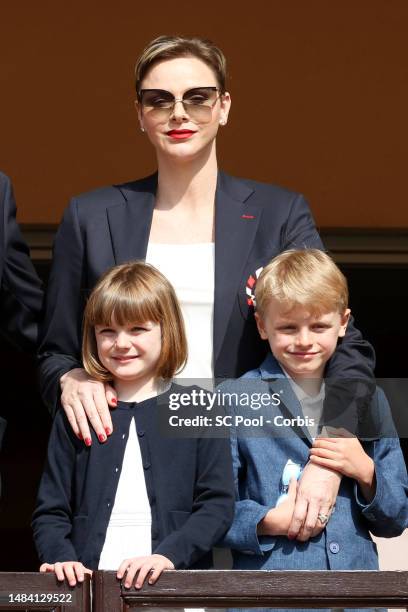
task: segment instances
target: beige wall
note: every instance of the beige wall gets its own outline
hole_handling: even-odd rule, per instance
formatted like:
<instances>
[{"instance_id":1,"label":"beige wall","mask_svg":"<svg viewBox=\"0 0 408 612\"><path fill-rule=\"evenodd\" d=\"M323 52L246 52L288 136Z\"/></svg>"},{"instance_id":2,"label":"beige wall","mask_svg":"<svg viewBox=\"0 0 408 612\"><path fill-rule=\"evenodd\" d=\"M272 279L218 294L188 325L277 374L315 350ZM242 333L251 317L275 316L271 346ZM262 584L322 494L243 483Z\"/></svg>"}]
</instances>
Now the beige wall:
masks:
<instances>
[{"instance_id":1,"label":"beige wall","mask_svg":"<svg viewBox=\"0 0 408 612\"><path fill-rule=\"evenodd\" d=\"M154 157L138 128L133 107L132 72L135 57L148 40L159 34L177 32L211 37L223 48L229 60L233 106L230 124L221 133L219 148L220 163L229 173L275 182L306 193L320 226L408 227L406 184L408 152L407 114L408 104L408 3L404 0L332 0L253 1L238 8L236 3L210 0L102 1L22 0L2 3L0 38L0 168L14 178L22 222L57 222L70 195L104 184L132 179L150 172L154 167Z\"/></svg>"}]
</instances>

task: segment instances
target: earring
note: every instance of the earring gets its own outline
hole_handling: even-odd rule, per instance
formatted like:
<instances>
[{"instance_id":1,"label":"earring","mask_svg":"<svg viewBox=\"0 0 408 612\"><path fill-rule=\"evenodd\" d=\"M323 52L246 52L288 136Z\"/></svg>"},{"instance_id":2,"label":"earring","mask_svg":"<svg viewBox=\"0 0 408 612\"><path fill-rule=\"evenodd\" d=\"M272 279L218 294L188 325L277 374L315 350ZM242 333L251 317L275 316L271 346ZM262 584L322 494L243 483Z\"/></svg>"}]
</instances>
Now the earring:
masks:
<instances>
[{"instance_id":1,"label":"earring","mask_svg":"<svg viewBox=\"0 0 408 612\"><path fill-rule=\"evenodd\" d=\"M225 119L221 119L219 122L219 123L221 126L225 126L226 125L226 121Z\"/></svg>"},{"instance_id":2,"label":"earring","mask_svg":"<svg viewBox=\"0 0 408 612\"><path fill-rule=\"evenodd\" d=\"M144 134L145 130L143 126L142 126L140 126L141 133L142 131Z\"/></svg>"}]
</instances>

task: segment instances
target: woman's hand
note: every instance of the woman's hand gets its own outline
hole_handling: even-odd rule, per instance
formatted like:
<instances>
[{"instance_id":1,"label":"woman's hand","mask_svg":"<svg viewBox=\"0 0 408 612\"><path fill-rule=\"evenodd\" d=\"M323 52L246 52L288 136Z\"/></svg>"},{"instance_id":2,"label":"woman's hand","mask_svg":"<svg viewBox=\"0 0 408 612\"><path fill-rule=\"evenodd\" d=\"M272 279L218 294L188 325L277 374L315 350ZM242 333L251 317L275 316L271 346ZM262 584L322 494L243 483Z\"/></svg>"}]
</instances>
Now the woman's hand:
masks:
<instances>
[{"instance_id":1,"label":"woman's hand","mask_svg":"<svg viewBox=\"0 0 408 612\"><path fill-rule=\"evenodd\" d=\"M58 580L62 581L66 579L70 586L75 586L79 581L79 583L83 582L85 573L86 574L92 575L92 571L84 566L82 563L75 561L68 561L64 562L58 562L54 564L43 563L39 570L42 573L55 573Z\"/></svg>"},{"instance_id":2,"label":"woman's hand","mask_svg":"<svg viewBox=\"0 0 408 612\"><path fill-rule=\"evenodd\" d=\"M296 501L292 519L287 534L290 539L297 539L301 541L306 541L311 537L318 535L325 527L325 523L318 520L319 514L329 517L335 504L342 476L337 472L309 462L305 467L302 473L298 486Z\"/></svg>"},{"instance_id":3,"label":"woman's hand","mask_svg":"<svg viewBox=\"0 0 408 612\"><path fill-rule=\"evenodd\" d=\"M148 582L150 584L154 584L164 569L175 569L173 564L169 559L162 555L158 554L152 554L152 555L127 559L122 562L117 572L117 578L121 580L126 573L124 584L125 588L130 588L132 586L136 573L137 573L135 588L139 589L143 586L146 576L151 572Z\"/></svg>"},{"instance_id":4,"label":"woman's hand","mask_svg":"<svg viewBox=\"0 0 408 612\"><path fill-rule=\"evenodd\" d=\"M375 469L373 460L366 454L359 440L344 429L336 430L336 437L320 437L316 439L310 452L310 461L316 464L336 471L344 475L357 481L367 501L371 501L375 494Z\"/></svg>"},{"instance_id":5,"label":"woman's hand","mask_svg":"<svg viewBox=\"0 0 408 612\"><path fill-rule=\"evenodd\" d=\"M288 529L291 522L295 505L297 489L298 484L296 478L291 478L286 499L276 507L269 510L265 517L258 523L257 532L260 535L270 535L274 536L279 535L287 535Z\"/></svg>"},{"instance_id":6,"label":"woman's hand","mask_svg":"<svg viewBox=\"0 0 408 612\"><path fill-rule=\"evenodd\" d=\"M61 402L71 426L78 438L83 439L87 446L91 446L91 440L88 419L97 435L100 442L104 442L113 430L109 407L117 407L117 398L115 390L109 384L100 382L93 379L81 368L76 368L62 375L60 382L62 392Z\"/></svg>"}]
</instances>

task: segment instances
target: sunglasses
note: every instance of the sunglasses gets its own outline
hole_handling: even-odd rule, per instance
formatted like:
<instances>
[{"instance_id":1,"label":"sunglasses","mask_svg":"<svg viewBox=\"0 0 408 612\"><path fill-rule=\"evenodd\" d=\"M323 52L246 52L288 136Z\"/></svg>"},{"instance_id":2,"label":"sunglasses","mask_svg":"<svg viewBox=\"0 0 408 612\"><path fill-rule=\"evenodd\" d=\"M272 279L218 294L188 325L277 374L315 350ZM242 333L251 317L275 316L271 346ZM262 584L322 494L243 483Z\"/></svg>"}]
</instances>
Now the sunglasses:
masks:
<instances>
[{"instance_id":1,"label":"sunglasses","mask_svg":"<svg viewBox=\"0 0 408 612\"><path fill-rule=\"evenodd\" d=\"M177 98L169 91L158 89L142 89L139 94L139 101L144 111L154 113L154 117L158 120L166 120L174 113L175 105L181 103L186 114L193 120L201 122L207 122L211 120L212 110L218 99L222 95L217 87L213 86L209 87L199 87L188 90L184 93L182 98Z\"/></svg>"}]
</instances>

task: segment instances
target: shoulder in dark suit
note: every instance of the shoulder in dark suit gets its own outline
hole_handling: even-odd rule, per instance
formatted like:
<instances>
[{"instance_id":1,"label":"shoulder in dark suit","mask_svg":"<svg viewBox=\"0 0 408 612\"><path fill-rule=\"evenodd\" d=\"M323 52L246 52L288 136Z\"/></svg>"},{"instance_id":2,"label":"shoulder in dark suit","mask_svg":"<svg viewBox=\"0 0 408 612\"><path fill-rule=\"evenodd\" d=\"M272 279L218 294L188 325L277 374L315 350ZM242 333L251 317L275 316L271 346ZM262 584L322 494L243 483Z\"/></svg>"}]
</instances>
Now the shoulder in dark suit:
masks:
<instances>
[{"instance_id":1,"label":"shoulder in dark suit","mask_svg":"<svg viewBox=\"0 0 408 612\"><path fill-rule=\"evenodd\" d=\"M1 283L0 288L1 330L3 335L15 345L23 350L33 352L36 346L38 322L42 305L42 284L33 266L29 256L29 250L22 236L16 221L16 210L11 183L7 176L0 172L0 275Z\"/></svg>"}]
</instances>

